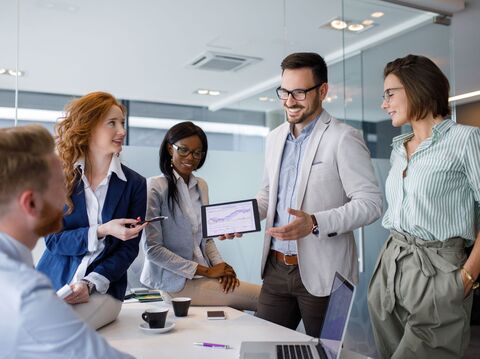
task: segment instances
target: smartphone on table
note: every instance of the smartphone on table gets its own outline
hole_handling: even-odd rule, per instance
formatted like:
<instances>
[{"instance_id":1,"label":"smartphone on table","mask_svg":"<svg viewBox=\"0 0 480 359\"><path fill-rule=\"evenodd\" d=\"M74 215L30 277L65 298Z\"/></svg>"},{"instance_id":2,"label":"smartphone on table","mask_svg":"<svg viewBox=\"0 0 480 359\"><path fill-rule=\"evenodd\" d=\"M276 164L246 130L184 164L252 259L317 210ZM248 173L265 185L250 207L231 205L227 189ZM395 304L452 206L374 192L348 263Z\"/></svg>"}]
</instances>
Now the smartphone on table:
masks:
<instances>
[{"instance_id":1,"label":"smartphone on table","mask_svg":"<svg viewBox=\"0 0 480 359\"><path fill-rule=\"evenodd\" d=\"M220 311L207 311L207 319L212 320L224 320L226 319L225 312L222 310L218 310Z\"/></svg>"}]
</instances>

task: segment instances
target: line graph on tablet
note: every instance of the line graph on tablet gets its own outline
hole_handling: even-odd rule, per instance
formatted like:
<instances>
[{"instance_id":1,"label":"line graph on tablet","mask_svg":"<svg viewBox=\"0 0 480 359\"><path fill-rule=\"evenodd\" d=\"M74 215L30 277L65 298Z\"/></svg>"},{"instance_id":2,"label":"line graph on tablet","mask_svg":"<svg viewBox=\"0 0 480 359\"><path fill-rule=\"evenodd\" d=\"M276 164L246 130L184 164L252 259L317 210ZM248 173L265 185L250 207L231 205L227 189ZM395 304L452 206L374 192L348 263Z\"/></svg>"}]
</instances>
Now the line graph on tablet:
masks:
<instances>
[{"instance_id":1,"label":"line graph on tablet","mask_svg":"<svg viewBox=\"0 0 480 359\"><path fill-rule=\"evenodd\" d=\"M207 235L212 236L229 233L254 231L256 228L254 210L251 200L246 202L242 202L225 204L208 207L207 206L205 212L207 228Z\"/></svg>"}]
</instances>

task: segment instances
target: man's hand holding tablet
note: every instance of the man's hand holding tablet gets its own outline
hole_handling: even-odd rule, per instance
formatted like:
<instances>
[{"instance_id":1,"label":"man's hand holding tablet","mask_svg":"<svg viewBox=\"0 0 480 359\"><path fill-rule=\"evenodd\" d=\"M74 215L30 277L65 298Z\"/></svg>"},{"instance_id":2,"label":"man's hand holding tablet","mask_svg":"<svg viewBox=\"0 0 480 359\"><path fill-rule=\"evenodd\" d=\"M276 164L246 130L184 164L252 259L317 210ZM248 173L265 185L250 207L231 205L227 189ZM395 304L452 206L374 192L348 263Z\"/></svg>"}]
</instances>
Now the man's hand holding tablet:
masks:
<instances>
[{"instance_id":1,"label":"man's hand holding tablet","mask_svg":"<svg viewBox=\"0 0 480 359\"><path fill-rule=\"evenodd\" d=\"M216 237L220 240L224 240L228 239L230 240L234 238L240 238L244 235L241 233L230 233L222 235L218 237Z\"/></svg>"}]
</instances>

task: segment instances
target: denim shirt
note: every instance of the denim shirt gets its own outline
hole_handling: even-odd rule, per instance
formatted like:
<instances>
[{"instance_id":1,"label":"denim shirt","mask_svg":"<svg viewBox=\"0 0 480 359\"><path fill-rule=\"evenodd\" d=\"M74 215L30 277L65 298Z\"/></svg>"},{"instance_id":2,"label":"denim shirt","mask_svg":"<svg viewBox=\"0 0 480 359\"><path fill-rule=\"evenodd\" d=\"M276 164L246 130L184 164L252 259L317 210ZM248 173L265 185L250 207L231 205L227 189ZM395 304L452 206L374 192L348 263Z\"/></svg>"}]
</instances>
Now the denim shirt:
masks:
<instances>
[{"instance_id":1,"label":"denim shirt","mask_svg":"<svg viewBox=\"0 0 480 359\"><path fill-rule=\"evenodd\" d=\"M275 227L283 226L292 221L295 217L290 215L287 211L288 208L293 208L296 202L298 178L301 168L303 156L307 148L310 136L318 120L318 117L305 127L297 138L295 138L291 128L285 143L280 168L278 188L276 213L273 225ZM271 249L290 255L297 254L297 244L295 240L284 241L272 237L272 242Z\"/></svg>"}]
</instances>

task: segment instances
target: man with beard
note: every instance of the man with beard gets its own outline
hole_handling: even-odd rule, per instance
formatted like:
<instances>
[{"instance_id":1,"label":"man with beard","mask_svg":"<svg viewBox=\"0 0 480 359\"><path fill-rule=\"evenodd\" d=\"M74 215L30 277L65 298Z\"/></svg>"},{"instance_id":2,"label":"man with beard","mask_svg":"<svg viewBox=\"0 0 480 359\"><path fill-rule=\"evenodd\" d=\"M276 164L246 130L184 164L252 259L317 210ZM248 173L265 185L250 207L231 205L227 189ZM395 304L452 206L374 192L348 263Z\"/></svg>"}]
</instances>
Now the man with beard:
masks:
<instances>
[{"instance_id":1,"label":"man with beard","mask_svg":"<svg viewBox=\"0 0 480 359\"><path fill-rule=\"evenodd\" d=\"M327 69L324 59L316 53L293 53L282 61L282 81L276 92L283 105L288 122L273 130L267 138L263 187L257 196L261 218L267 218L262 263L263 285L259 299L257 316L292 329L296 328L302 318L308 335L318 337L335 272L340 272L354 283L358 281L357 258L353 230L371 223L380 217L382 210L381 192L378 187L369 153L360 132L331 116L321 106L328 92Z\"/></svg>"},{"instance_id":2,"label":"man with beard","mask_svg":"<svg viewBox=\"0 0 480 359\"><path fill-rule=\"evenodd\" d=\"M35 246L39 237L58 231L62 228L63 209L66 198L64 178L59 159L54 152L54 142L47 130L39 126L32 125L23 127L0 129L0 287L2 291L2 303L0 307L0 358L131 358L131 356L119 352L108 345L105 340L91 329L74 314L70 307L57 297L48 278L34 269L31 251Z\"/></svg>"}]
</instances>

